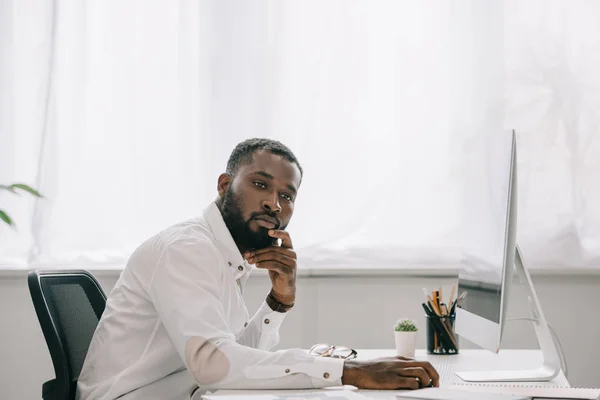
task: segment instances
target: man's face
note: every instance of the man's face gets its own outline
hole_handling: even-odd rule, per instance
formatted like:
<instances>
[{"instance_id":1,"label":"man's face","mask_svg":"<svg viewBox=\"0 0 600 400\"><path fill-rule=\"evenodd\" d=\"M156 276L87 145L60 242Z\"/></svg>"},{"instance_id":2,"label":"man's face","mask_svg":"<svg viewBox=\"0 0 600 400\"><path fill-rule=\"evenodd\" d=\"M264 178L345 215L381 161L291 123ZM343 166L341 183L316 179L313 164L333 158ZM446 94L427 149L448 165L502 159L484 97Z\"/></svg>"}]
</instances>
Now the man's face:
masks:
<instances>
[{"instance_id":1,"label":"man's face","mask_svg":"<svg viewBox=\"0 0 600 400\"><path fill-rule=\"evenodd\" d=\"M240 167L235 177L227 186L219 187L220 194L223 198L222 211L223 218L237 246L245 250L258 249L267 247L273 244L277 240L268 235L268 229L285 229L293 215L294 203L301 179L300 172L297 166L280 156L262 150L254 153L252 162Z\"/></svg>"}]
</instances>

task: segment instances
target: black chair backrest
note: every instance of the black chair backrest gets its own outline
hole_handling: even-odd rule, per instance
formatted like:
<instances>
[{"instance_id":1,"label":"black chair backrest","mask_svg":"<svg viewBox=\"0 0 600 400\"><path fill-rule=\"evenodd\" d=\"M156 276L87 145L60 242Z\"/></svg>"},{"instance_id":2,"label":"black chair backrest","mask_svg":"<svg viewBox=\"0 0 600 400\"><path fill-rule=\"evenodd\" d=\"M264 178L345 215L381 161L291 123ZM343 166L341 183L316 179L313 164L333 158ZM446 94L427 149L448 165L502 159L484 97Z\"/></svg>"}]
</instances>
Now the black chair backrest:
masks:
<instances>
[{"instance_id":1,"label":"black chair backrest","mask_svg":"<svg viewBox=\"0 0 600 400\"><path fill-rule=\"evenodd\" d=\"M56 378L52 389L53 393L52 398L69 400L75 398L75 385L80 373L93 335L106 305L106 295L96 280L89 272L82 270L31 270L28 275L28 285L38 319L40 323L53 363Z\"/></svg>"}]
</instances>

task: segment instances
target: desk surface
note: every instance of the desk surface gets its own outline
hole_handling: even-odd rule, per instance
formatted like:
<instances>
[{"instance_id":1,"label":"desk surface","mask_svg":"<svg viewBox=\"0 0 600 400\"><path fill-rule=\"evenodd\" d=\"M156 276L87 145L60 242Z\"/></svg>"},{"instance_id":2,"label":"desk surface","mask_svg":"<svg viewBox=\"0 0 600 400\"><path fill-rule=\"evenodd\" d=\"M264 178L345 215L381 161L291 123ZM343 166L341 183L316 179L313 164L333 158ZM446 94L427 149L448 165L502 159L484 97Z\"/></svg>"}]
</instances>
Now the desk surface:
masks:
<instances>
[{"instance_id":1,"label":"desk surface","mask_svg":"<svg viewBox=\"0 0 600 400\"><path fill-rule=\"evenodd\" d=\"M428 355L425 350L417 350L415 359L426 360L432 363L440 375L440 386L446 387L463 381L453 373L457 371L480 370L527 369L538 368L541 364L541 352L537 350L501 350L498 355L485 350L461 349L459 354L446 356L440 355ZM382 391L360 390L356 392L372 399L387 400L396 400L395 391ZM369 359L394 356L394 350L366 350L358 350L358 359ZM550 382L540 382L535 384L541 386L570 386L562 371L559 376ZM200 395L195 395L192 400L200 400ZM259 393L275 393L269 391Z\"/></svg>"},{"instance_id":2,"label":"desk surface","mask_svg":"<svg viewBox=\"0 0 600 400\"><path fill-rule=\"evenodd\" d=\"M428 355L425 350L417 350L415 359L430 361L440 375L440 386L446 387L463 382L459 377L455 375L455 371L486 370L532 369L540 366L542 359L540 350L501 350L497 355L486 350L461 349L459 354L450 356L436 355ZM394 355L393 350L359 350L360 359L369 359ZM359 390L360 393L373 399L395 400L395 395L393 391L369 391ZM538 386L569 386L567 379L561 371L558 377L550 382L540 382L534 384Z\"/></svg>"}]
</instances>

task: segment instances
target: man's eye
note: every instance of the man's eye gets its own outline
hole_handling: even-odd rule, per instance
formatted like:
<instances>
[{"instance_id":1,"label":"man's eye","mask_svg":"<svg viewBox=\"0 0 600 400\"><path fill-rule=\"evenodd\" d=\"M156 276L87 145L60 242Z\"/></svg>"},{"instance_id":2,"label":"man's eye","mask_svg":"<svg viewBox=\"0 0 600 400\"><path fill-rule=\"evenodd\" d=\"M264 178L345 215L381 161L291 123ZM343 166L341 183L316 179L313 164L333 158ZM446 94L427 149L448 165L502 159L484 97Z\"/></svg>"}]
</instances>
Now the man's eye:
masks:
<instances>
[{"instance_id":1,"label":"man's eye","mask_svg":"<svg viewBox=\"0 0 600 400\"><path fill-rule=\"evenodd\" d=\"M286 194L282 194L281 197L283 198L287 201L292 201L292 197L290 195Z\"/></svg>"},{"instance_id":2,"label":"man's eye","mask_svg":"<svg viewBox=\"0 0 600 400\"><path fill-rule=\"evenodd\" d=\"M266 185L261 182L253 182L256 187L257 185L257 187L262 189L266 188Z\"/></svg>"}]
</instances>

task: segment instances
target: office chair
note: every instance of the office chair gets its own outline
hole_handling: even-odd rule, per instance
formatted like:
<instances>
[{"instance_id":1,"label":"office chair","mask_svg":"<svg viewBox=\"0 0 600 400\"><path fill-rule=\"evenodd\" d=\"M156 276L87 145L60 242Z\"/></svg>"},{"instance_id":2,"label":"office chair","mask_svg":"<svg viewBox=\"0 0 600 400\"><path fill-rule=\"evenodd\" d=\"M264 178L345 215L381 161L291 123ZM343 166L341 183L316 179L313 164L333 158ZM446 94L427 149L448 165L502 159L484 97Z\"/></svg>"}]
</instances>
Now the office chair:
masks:
<instances>
[{"instance_id":1,"label":"office chair","mask_svg":"<svg viewBox=\"0 0 600 400\"><path fill-rule=\"evenodd\" d=\"M106 305L106 296L99 284L89 272L82 270L33 270L28 273L28 284L35 310L51 356L55 372L55 379L45 382L42 386L42 399L47 400L73 400L75 396L76 384L94 332Z\"/></svg>"}]
</instances>

